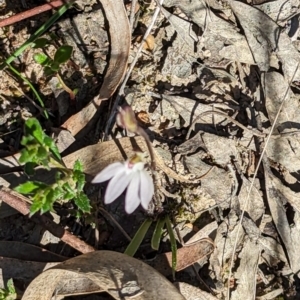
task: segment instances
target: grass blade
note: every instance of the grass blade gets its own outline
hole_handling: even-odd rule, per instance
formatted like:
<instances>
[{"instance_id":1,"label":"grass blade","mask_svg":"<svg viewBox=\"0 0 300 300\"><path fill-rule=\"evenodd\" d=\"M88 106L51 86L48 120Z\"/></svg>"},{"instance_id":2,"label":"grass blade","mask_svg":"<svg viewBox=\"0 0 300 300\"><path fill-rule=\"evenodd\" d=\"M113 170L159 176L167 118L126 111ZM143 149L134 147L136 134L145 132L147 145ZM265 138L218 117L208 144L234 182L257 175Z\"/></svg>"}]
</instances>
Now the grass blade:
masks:
<instances>
[{"instance_id":1,"label":"grass blade","mask_svg":"<svg viewBox=\"0 0 300 300\"><path fill-rule=\"evenodd\" d=\"M127 247L124 253L130 256L134 256L134 255L139 247L147 232L149 228L152 223L152 220L148 219L146 219L140 227L136 233L134 237L130 243Z\"/></svg>"},{"instance_id":2,"label":"grass blade","mask_svg":"<svg viewBox=\"0 0 300 300\"><path fill-rule=\"evenodd\" d=\"M0 70L4 69L7 65L14 61L25 49L31 45L34 41L48 30L65 12L72 6L75 1L70 1L70 2L63 5L48 21L44 24L23 44L9 57L6 59L4 63L0 65Z\"/></svg>"},{"instance_id":3,"label":"grass blade","mask_svg":"<svg viewBox=\"0 0 300 300\"><path fill-rule=\"evenodd\" d=\"M156 226L154 232L152 236L151 245L152 249L157 250L159 249L160 242L163 230L165 223L165 218L161 218L157 221Z\"/></svg>"},{"instance_id":4,"label":"grass blade","mask_svg":"<svg viewBox=\"0 0 300 300\"><path fill-rule=\"evenodd\" d=\"M177 246L176 241L172 227L171 221L170 220L168 216L165 219L167 228L170 238L171 247L172 255L172 272L173 280L175 280L175 272L177 264Z\"/></svg>"}]
</instances>

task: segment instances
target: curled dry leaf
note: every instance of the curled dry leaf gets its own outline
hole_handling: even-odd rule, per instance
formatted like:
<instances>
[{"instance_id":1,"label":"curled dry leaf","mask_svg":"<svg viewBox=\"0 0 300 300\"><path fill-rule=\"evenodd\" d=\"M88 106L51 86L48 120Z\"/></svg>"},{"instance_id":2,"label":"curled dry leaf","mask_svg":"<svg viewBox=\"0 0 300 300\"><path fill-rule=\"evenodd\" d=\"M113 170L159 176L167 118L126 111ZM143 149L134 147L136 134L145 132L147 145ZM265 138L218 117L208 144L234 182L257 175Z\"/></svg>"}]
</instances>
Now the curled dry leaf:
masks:
<instances>
[{"instance_id":1,"label":"curled dry leaf","mask_svg":"<svg viewBox=\"0 0 300 300\"><path fill-rule=\"evenodd\" d=\"M115 91L123 77L126 70L131 41L131 33L128 20L123 1L119 0L112 1L106 0L100 0L109 24L110 44L111 49L109 65L105 75L104 81L98 95L85 107L79 112L68 119L61 127L67 129L74 136L83 129L88 129L87 125L97 111L98 108L103 100L107 100Z\"/></svg>"},{"instance_id":2,"label":"curled dry leaf","mask_svg":"<svg viewBox=\"0 0 300 300\"><path fill-rule=\"evenodd\" d=\"M173 285L164 277L152 268L141 261L121 253L109 251L97 251L95 252L73 258L54 267L45 271L32 281L24 293L23 300L29 300L51 299L54 292L58 295L65 295L70 292L70 287L75 287L73 289L79 291L75 288L78 284L82 287L80 292L83 293L91 292L92 285L94 292L106 291L115 299L123 299L131 297L136 297L133 299L159 299L163 300L176 299L185 299ZM86 282L83 286L83 278Z\"/></svg>"}]
</instances>

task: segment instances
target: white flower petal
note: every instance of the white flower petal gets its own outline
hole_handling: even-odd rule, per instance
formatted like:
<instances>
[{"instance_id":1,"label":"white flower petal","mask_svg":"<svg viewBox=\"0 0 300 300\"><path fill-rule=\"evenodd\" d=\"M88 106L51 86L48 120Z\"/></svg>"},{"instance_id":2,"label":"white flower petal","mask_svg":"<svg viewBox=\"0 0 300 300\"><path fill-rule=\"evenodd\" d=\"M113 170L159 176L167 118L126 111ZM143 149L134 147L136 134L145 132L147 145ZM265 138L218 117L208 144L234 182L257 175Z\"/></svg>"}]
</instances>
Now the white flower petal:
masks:
<instances>
[{"instance_id":1,"label":"white flower petal","mask_svg":"<svg viewBox=\"0 0 300 300\"><path fill-rule=\"evenodd\" d=\"M148 209L149 204L154 194L154 186L152 177L151 177L145 170L140 172L140 194L141 204L144 209Z\"/></svg>"},{"instance_id":2,"label":"white flower petal","mask_svg":"<svg viewBox=\"0 0 300 300\"><path fill-rule=\"evenodd\" d=\"M129 184L126 195L125 202L125 211L129 214L131 214L139 205L141 201L140 200L139 195L140 177L139 172L135 172L130 183Z\"/></svg>"},{"instance_id":3,"label":"white flower petal","mask_svg":"<svg viewBox=\"0 0 300 300\"><path fill-rule=\"evenodd\" d=\"M120 163L121 162L117 162L110 165L105 168L99 173L98 173L92 181L92 183L98 183L106 181L110 179L114 176L119 172L124 169L124 164Z\"/></svg>"},{"instance_id":4,"label":"white flower petal","mask_svg":"<svg viewBox=\"0 0 300 300\"><path fill-rule=\"evenodd\" d=\"M124 169L115 175L110 181L107 187L104 200L105 204L108 204L112 202L122 194L122 193L126 188L130 182L133 174L126 175L125 168Z\"/></svg>"}]
</instances>

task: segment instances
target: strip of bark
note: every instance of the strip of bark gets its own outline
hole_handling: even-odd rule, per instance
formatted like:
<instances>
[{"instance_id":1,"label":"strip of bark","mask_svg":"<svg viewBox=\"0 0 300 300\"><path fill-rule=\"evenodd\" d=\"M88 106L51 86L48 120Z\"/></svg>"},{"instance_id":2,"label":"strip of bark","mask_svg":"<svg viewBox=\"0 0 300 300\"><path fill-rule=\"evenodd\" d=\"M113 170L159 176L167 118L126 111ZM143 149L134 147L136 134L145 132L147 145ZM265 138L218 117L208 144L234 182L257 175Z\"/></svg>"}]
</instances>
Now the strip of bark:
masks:
<instances>
[{"instance_id":1,"label":"strip of bark","mask_svg":"<svg viewBox=\"0 0 300 300\"><path fill-rule=\"evenodd\" d=\"M57 8L63 5L66 1L58 0L56 0L49 3L42 5L39 6L17 14L7 18L0 21L0 27L8 26L23 20L39 14L45 12L54 8Z\"/></svg>"},{"instance_id":2,"label":"strip of bark","mask_svg":"<svg viewBox=\"0 0 300 300\"><path fill-rule=\"evenodd\" d=\"M78 251L84 254L86 253L95 251L95 249L66 230L61 226L57 224L50 219L44 215L39 215L41 214L35 213L31 218L34 222L40 225L67 244ZM6 203L18 211L22 214L29 217L30 211L30 207L28 198L6 187L2 187L0 190L0 200Z\"/></svg>"}]
</instances>

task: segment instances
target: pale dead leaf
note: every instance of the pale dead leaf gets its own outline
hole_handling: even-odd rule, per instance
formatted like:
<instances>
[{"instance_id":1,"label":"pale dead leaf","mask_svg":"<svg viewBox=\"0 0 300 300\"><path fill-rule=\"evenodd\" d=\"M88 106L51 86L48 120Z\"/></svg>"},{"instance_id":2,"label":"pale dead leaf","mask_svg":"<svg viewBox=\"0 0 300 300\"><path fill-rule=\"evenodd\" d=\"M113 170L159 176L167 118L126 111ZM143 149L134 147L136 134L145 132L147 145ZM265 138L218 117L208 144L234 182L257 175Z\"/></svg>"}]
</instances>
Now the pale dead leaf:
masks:
<instances>
[{"instance_id":1,"label":"pale dead leaf","mask_svg":"<svg viewBox=\"0 0 300 300\"><path fill-rule=\"evenodd\" d=\"M287 252L291 269L292 269L295 274L299 272L300 268L300 262L298 254L298 250L300 246L300 241L294 238L300 236L299 224L297 221L298 227L293 227L293 231L291 228L288 221L284 204L287 200L293 205L295 203L291 203L292 199L286 198L287 193L286 193L288 188L284 188L283 186L277 178L269 172L265 172L266 178L266 189L268 202L272 217L277 230L281 238ZM299 195L296 203L299 205ZM299 216L299 211L297 211L296 218ZM289 193L290 194L294 193L291 190Z\"/></svg>"},{"instance_id":2,"label":"pale dead leaf","mask_svg":"<svg viewBox=\"0 0 300 300\"><path fill-rule=\"evenodd\" d=\"M246 35L249 46L251 50L256 63L261 71L268 71L270 66L270 54L275 48L276 43L278 39L279 29L276 23L267 17L264 13L257 9L243 3L235 1L230 1L230 6L240 22Z\"/></svg>"},{"instance_id":3,"label":"pale dead leaf","mask_svg":"<svg viewBox=\"0 0 300 300\"><path fill-rule=\"evenodd\" d=\"M265 84L265 94L266 108L270 122L273 124L277 113L284 98L285 98L283 107L279 114L278 120L275 126L275 130L278 128L280 132L286 131L284 132L290 131L284 129L291 129L296 130L300 128L296 126L300 123L300 107L298 99L296 99L293 92L289 88L289 84L285 78L281 74L277 72L269 72L265 74L264 86ZM285 92L288 91L288 93Z\"/></svg>"},{"instance_id":4,"label":"pale dead leaf","mask_svg":"<svg viewBox=\"0 0 300 300\"><path fill-rule=\"evenodd\" d=\"M152 94L153 96L162 98L160 105L156 108L156 113L171 119L179 115L183 118L184 122L183 126L189 126L197 117L197 116L206 111L212 110L214 106L200 103L198 101L184 97L178 96L168 95L164 95ZM212 116L203 116L199 122L208 124L212 124ZM214 122L218 123L222 122L225 118L216 114L214 117ZM214 107L218 108L218 103ZM229 107L225 107L226 109L230 109ZM224 108L224 106L221 107Z\"/></svg>"},{"instance_id":5,"label":"pale dead leaf","mask_svg":"<svg viewBox=\"0 0 300 300\"><path fill-rule=\"evenodd\" d=\"M285 22L293 16L297 11L297 7L299 7L299 3L298 0L278 0L276 1L270 1L266 3L260 5L256 5L256 7L262 11L276 22L276 23L281 22Z\"/></svg>"},{"instance_id":6,"label":"pale dead leaf","mask_svg":"<svg viewBox=\"0 0 300 300\"><path fill-rule=\"evenodd\" d=\"M217 300L218 298L196 287L183 282L177 282L173 284L178 288L181 293L186 299L187 300Z\"/></svg>"},{"instance_id":7,"label":"pale dead leaf","mask_svg":"<svg viewBox=\"0 0 300 300\"><path fill-rule=\"evenodd\" d=\"M98 291L102 290L107 292L116 299L125 299L125 297L135 296L135 299L159 299L163 300L176 299L185 299L174 286L170 282L151 267L140 261L124 254L110 251L97 251L73 258L46 271L33 280L26 290L23 296L22 300L38 300L42 299L46 300L51 299L53 293L59 294L70 285L70 282L79 281L86 277L89 283L84 289L88 290L91 283L98 288ZM130 289L134 284L136 289Z\"/></svg>"},{"instance_id":8,"label":"pale dead leaf","mask_svg":"<svg viewBox=\"0 0 300 300\"><path fill-rule=\"evenodd\" d=\"M161 12L163 13L166 18L174 28L178 35L182 40L182 42L186 43L189 47L193 49L195 44L195 43L198 39L197 35L193 32L192 28L192 24L189 22L168 12L168 11L163 8L161 8Z\"/></svg>"},{"instance_id":9,"label":"pale dead leaf","mask_svg":"<svg viewBox=\"0 0 300 300\"><path fill-rule=\"evenodd\" d=\"M247 300L252 300L254 299L256 284L256 276L258 261L259 261L260 249L255 242L252 241L247 237L242 250L239 255L240 259L240 263L238 269L234 274L237 282L237 288L233 291L230 299L234 300L238 300L242 299Z\"/></svg>"},{"instance_id":10,"label":"pale dead leaf","mask_svg":"<svg viewBox=\"0 0 300 300\"><path fill-rule=\"evenodd\" d=\"M174 0L166 0L163 5L167 7L177 6L196 24L204 31L203 35L201 38L199 48L205 47L205 49L209 50L212 54L213 59L217 61L222 59L224 57L231 60L252 64L254 63L253 57L248 45L245 37L241 34L240 34L235 26L214 14L215 13L207 8L204 0L197 0L193 1L187 0L182 1Z\"/></svg>"},{"instance_id":11,"label":"pale dead leaf","mask_svg":"<svg viewBox=\"0 0 300 300\"><path fill-rule=\"evenodd\" d=\"M267 15L258 9L242 2L235 1L231 1L230 5L242 26L246 36L250 48L256 63L259 67L261 71L268 71L270 66L272 52L276 52L277 58L281 61L284 74L285 77L288 82L292 79L295 81L300 79L300 69L293 78L297 65L300 60L300 55L296 48L295 48L287 34Z\"/></svg>"}]
</instances>

